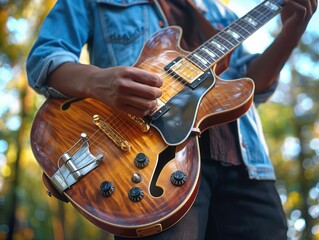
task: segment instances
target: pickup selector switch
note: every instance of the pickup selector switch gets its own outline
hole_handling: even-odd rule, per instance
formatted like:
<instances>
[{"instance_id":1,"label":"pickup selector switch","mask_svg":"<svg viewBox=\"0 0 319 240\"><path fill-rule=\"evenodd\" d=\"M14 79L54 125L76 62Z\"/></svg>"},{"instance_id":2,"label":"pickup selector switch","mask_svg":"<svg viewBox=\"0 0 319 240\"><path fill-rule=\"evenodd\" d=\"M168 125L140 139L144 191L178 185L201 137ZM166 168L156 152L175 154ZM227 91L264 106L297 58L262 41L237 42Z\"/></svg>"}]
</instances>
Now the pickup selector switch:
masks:
<instances>
[{"instance_id":1,"label":"pickup selector switch","mask_svg":"<svg viewBox=\"0 0 319 240\"><path fill-rule=\"evenodd\" d=\"M136 184L141 182L142 180L142 176L140 174L136 173L134 173L131 178L131 180L133 183L137 183Z\"/></svg>"}]
</instances>

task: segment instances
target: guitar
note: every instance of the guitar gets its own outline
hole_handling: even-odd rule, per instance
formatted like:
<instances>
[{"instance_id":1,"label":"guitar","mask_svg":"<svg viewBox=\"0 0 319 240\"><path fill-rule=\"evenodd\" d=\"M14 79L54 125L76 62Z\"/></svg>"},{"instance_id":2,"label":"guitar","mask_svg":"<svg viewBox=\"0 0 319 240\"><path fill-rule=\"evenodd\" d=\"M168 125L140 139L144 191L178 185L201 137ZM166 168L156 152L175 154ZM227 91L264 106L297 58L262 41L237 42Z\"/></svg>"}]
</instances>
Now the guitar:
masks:
<instances>
[{"instance_id":1,"label":"guitar","mask_svg":"<svg viewBox=\"0 0 319 240\"><path fill-rule=\"evenodd\" d=\"M212 126L232 121L243 115L250 107L253 99L254 85L253 80L246 78L228 81L222 80L218 76L227 66L230 53L241 43L280 11L282 2L278 0L266 0L248 13L215 35L191 53L185 51L180 48L181 30L177 27L169 27L156 32L145 44L138 60L134 66L156 73L163 79L162 95L158 102L158 108L146 118L140 118L119 112L94 99L47 99L36 114L31 131L31 145L33 153L45 176L59 193L68 201L86 218L100 228L117 235L129 237L144 237L161 232L172 226L184 216L192 205L198 192L200 179L200 156L198 142L198 136L206 129Z\"/></svg>"}]
</instances>

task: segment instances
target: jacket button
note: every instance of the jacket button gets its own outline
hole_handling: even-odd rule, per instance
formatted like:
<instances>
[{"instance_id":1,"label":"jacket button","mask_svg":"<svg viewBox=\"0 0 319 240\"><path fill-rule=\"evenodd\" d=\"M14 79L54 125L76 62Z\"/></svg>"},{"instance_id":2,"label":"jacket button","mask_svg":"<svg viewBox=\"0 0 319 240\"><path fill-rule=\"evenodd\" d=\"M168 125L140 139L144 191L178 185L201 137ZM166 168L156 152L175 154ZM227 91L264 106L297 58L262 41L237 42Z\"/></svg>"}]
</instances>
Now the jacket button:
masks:
<instances>
[{"instance_id":1,"label":"jacket button","mask_svg":"<svg viewBox=\"0 0 319 240\"><path fill-rule=\"evenodd\" d=\"M164 25L163 21L159 20L158 23L158 24L161 28L165 26Z\"/></svg>"}]
</instances>

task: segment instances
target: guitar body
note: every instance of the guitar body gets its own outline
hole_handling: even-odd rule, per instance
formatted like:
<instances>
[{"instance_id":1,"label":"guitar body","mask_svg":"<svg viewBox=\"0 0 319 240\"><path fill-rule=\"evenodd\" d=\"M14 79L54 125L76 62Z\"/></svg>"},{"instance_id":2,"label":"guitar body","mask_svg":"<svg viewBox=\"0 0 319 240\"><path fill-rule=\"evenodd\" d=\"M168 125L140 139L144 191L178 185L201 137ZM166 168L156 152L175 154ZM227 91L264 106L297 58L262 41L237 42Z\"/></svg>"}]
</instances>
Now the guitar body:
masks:
<instances>
[{"instance_id":1,"label":"guitar body","mask_svg":"<svg viewBox=\"0 0 319 240\"><path fill-rule=\"evenodd\" d=\"M125 114L120 113L93 99L48 99L37 113L31 131L31 144L34 155L45 174L59 190L82 215L99 227L114 234L129 237L139 237L155 234L172 226L184 216L192 205L198 192L200 175L200 158L198 140L200 133L211 126L235 120L247 111L251 104L254 88L253 80L245 79L229 81L220 80L212 69L207 72L207 79L194 88L190 88L173 76L167 75L164 68L178 57L184 57L188 54L179 47L181 33L179 28L169 27L154 34L145 45L138 60L134 66L153 72L161 76L164 80L162 101L168 106L165 113L153 121L151 117L145 120L151 128L143 132L138 122ZM171 177L177 171L185 174L185 182L177 174L175 184ZM144 159L138 159L141 155L149 159L145 167L137 165L136 160L141 163ZM97 164L88 171L76 176L78 170L84 170L92 164ZM214 66L214 70L225 69L224 63ZM118 138L125 146L120 147L117 143ZM72 175L76 180L67 182ZM102 121L97 124L96 115ZM170 144L171 136L175 142ZM174 139L181 132L182 136Z\"/></svg>"},{"instance_id":2,"label":"guitar body","mask_svg":"<svg viewBox=\"0 0 319 240\"><path fill-rule=\"evenodd\" d=\"M200 166L197 139L195 135L191 137L182 145L175 147L170 147L164 143L157 131L151 128L147 133L143 133L138 128L131 124L131 119L124 115L118 115L116 119L112 110L94 99L86 99L71 104L70 109L62 110L65 100L59 99L48 99L41 108L36 117L33 126L31 135L32 149L37 160L46 175L50 178L58 171L58 160L61 156L65 152L78 141L83 131L89 136L90 152L95 156L103 153L103 159L99 166L83 177L78 182L66 189L63 193L80 213L99 227L115 234L130 237L156 232L169 227L181 218L192 204L197 194ZM94 125L92 118L95 114L120 122L123 129L118 128L130 143L132 148L128 151L123 151L118 147L101 131ZM183 186L177 187L170 183L170 175L177 170L187 173L187 181ZM100 192L100 184L105 181L114 183L114 193L108 197L102 196ZM144 193L143 199L137 202L131 201L128 196L129 192L132 187L140 187ZM135 166L134 161L138 153L143 153L148 156L149 162L147 166L141 169ZM139 174L142 178L140 183L131 182L134 174Z\"/></svg>"}]
</instances>

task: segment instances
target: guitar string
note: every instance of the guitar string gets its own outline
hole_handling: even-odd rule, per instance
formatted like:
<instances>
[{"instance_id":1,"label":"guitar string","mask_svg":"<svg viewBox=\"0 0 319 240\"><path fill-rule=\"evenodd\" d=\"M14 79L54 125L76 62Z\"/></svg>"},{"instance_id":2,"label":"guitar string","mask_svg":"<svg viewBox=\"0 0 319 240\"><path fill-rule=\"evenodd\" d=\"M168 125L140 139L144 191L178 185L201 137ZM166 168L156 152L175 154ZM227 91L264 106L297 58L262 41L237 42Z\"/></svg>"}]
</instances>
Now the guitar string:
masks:
<instances>
[{"instance_id":1,"label":"guitar string","mask_svg":"<svg viewBox=\"0 0 319 240\"><path fill-rule=\"evenodd\" d=\"M131 132L133 128L138 128L133 124L129 125L125 122L123 120L122 122L118 112L114 111L112 116L112 114L111 114L105 119L106 118L100 116L101 120L105 122L114 129L117 133L114 134L119 134L122 139L123 137L122 129L125 129L125 126L129 126L129 129L126 129L126 131L130 130ZM80 167L81 161L77 162L78 159L72 159L73 164L77 165L75 171L70 171L65 177L61 170L62 167L61 164L63 153L58 159L57 163L59 172L68 188L70 187L67 180L71 174L77 171L79 171L93 163L94 163L95 159L89 161L85 164L81 166ZM102 131L99 127L86 141L90 141L90 142L89 146L93 147L98 144L95 143L104 135L103 129ZM79 138L81 139L77 140L75 144L64 153L68 153L72 151L79 143L83 139ZM71 156L71 158L81 149L85 143L84 141L74 152ZM90 152L85 151L83 156L82 154L82 159L86 159L90 154ZM94 136L99 132L101 132L98 137L94 138ZM107 153L107 151L103 152L103 154ZM116 126L116 129L113 128ZM124 134L124 136L126 135L128 134ZM124 126L123 128L121 127ZM125 141L125 136L124 139Z\"/></svg>"},{"instance_id":2,"label":"guitar string","mask_svg":"<svg viewBox=\"0 0 319 240\"><path fill-rule=\"evenodd\" d=\"M173 73L172 72L166 71L159 75L163 80L168 77L174 77L173 81L161 90L165 91L167 88L174 89L178 94L178 90L175 90L175 87L181 83L182 87L188 84L184 82L182 82L183 78L176 73L171 74ZM122 121L118 118L118 121L113 125L121 129L121 126L124 125L131 127L132 127L132 126ZM196 59L192 57L192 54L190 54L184 58L182 58L182 60L186 58L190 60L196 64ZM256 21L261 20L262 23L264 19L270 18L267 15L263 20L263 13L259 15L262 19L258 19L258 16L254 18ZM101 134L89 144L94 145L97 140L102 136L104 135L102 130ZM58 160L58 168L63 178L65 178L64 177L60 170L61 168L60 162L62 158L62 155ZM215 61L217 61L223 58L228 52L230 50L223 44L222 44L227 50L227 52L225 53ZM91 164L91 163L95 161L91 161L79 168L77 171L79 171L84 168ZM101 129L97 129L87 141L88 141L94 137L100 130ZM71 151L81 140L80 138L67 152ZM187 70L194 71L187 66L180 65L184 68L181 71ZM209 39L208 41L201 45L197 50L198 50L207 44L211 44ZM75 152L75 154L83 145L85 143L82 143L82 146L79 147ZM118 115L119 116L118 112L115 117L112 119L117 119ZM215 63L213 62L212 62L210 67ZM244 38L241 33L240 35L240 36ZM208 56L209 55L204 53L204 55ZM136 127L134 124L133 123L133 127ZM204 57L206 61L208 59ZM116 124L119 122L120 120L120 124ZM234 37L233 39L237 41ZM174 80L175 78L176 80L175 82ZM116 130L119 131L120 134L120 130ZM228 41L227 39L224 40ZM234 43L229 42L232 44ZM68 178L68 176L65 177ZM109 118L112 116L108 117Z\"/></svg>"},{"instance_id":3,"label":"guitar string","mask_svg":"<svg viewBox=\"0 0 319 240\"><path fill-rule=\"evenodd\" d=\"M131 132L132 128L138 128L133 124L134 125L129 125L129 124L125 122L120 120L119 115L116 111L116 115L112 117L112 115L108 116L107 119L101 119L104 121L113 126L112 128L116 127L115 131L119 133L121 137L123 136L122 129L125 129L125 127L129 126L129 129ZM101 129L97 129L93 135L89 137L87 141L93 139L93 141L89 143L91 147L94 147L99 138L104 135L103 131ZM58 168L60 172L60 174L63 178L67 185L67 183L66 179L68 178L71 173L74 173L74 171L70 172L67 176L64 176L61 171L61 164L62 155L58 160ZM82 166L78 167L76 171L79 171L86 167L94 162L94 160L91 160L86 164ZM82 140L80 139L70 148L65 152L69 152L72 151L75 147ZM161 75L162 78L171 77L172 75L171 73L166 72ZM83 142L74 153L74 155L77 151L83 147L84 142ZM172 86L176 81L171 81L173 82L166 87L166 88L171 87L172 90ZM96 138L93 137L101 130L101 134ZM189 70L190 69L186 66L181 66L184 68L180 71L186 70L185 69ZM174 76L178 81L178 79L182 78L176 74L176 78L173 73L173 78ZM91 153L84 152L87 154L84 158L85 159ZM78 162L75 164L79 164L82 162ZM124 128L121 127L125 124ZM75 158L74 162L74 164L76 160ZM177 86L176 83L175 86ZM178 90L175 91L178 92ZM113 121L115 120L116 122Z\"/></svg>"},{"instance_id":4,"label":"guitar string","mask_svg":"<svg viewBox=\"0 0 319 240\"><path fill-rule=\"evenodd\" d=\"M179 74L168 72L167 71L160 74L160 77L164 79L167 77L172 77L178 80L180 80L183 78L178 75ZM176 87L182 81L171 81L173 82L167 85L167 86L163 88L163 89L165 93L165 89L169 88L171 89L175 89L175 85ZM220 60L225 55L229 52L229 48L228 48L223 44L219 42L219 43L223 45L227 51L220 56L219 57L216 61ZM185 57L196 63L196 59L192 57L192 55L191 54ZM243 39L244 37L243 30L237 30L237 31ZM262 17L259 17L263 20L269 18L269 16L263 16L263 14L258 15ZM238 40L230 35L227 36L232 37L232 39L236 41L235 45L240 43ZM184 65L180 66L183 67L182 71L187 70L185 69L190 70L188 67L189 66L182 66ZM199 49L206 44L212 45L208 40L206 43L199 47ZM228 40L228 39L221 36L221 38L224 38L227 42ZM213 65L215 63L213 62L209 65ZM230 43L232 45L234 45L231 41ZM208 55L204 53L204 55L208 56ZM186 85L182 83L182 87L184 85ZM205 59L207 60L207 56ZM178 92L178 90L175 91Z\"/></svg>"},{"instance_id":5,"label":"guitar string","mask_svg":"<svg viewBox=\"0 0 319 240\"><path fill-rule=\"evenodd\" d=\"M235 44L231 42L232 41L218 34L212 38L207 41L196 49L193 53L197 51L201 51L201 48L206 45L210 45L209 49L214 48L218 51L222 52L222 56L218 56L213 50L213 53L217 55L217 59L213 59L213 63L209 60L210 58L208 54L204 52L203 54L199 53L203 58L204 55L204 60L208 60L209 64L211 65L205 69L207 69L213 65L216 62L220 60L227 55L232 48L241 42L239 39L239 41L231 35L226 32L222 30L221 32L226 33L228 37L229 37L237 42ZM167 86L162 89L163 92L169 88L176 91L174 92L178 94L178 90L175 90L173 84L178 84L177 82L181 83L182 87L188 84L183 82L184 79L175 72L172 75L172 72L166 71L159 75L163 80L167 77L172 77L179 81L172 81L172 83L167 85ZM267 11L263 9L259 6L254 9L249 13L253 14L255 10L259 14L253 18L257 21L261 22L261 23L270 18L274 15L274 12L271 12L269 8ZM223 52L223 50L219 49L212 45L210 41L217 37L219 36L231 44L231 48L226 47L224 44L217 40L214 41L216 41L226 49L226 52ZM192 54L190 54L181 60L186 59L188 59L192 61L195 65L199 61L195 58L194 58ZM243 32L244 31L236 30L237 33L244 39L245 39ZM185 67L180 71L182 72L187 69L193 71L187 67L182 65L181 67ZM237 19L239 20L234 22L234 25L240 21L242 19ZM201 68L199 68L203 71L206 71ZM231 25L227 27L231 27L233 25ZM251 34L250 32L247 33Z\"/></svg>"},{"instance_id":6,"label":"guitar string","mask_svg":"<svg viewBox=\"0 0 319 240\"><path fill-rule=\"evenodd\" d=\"M115 116L111 114L109 115L107 119L101 118L102 121L107 122L108 122L114 130L115 126L115 125L120 126L124 124L125 125L129 126L129 124L123 121L120 120L122 119L117 116L121 115L117 112L115 112ZM67 179L68 178L70 174L81 170L86 167L95 162L95 160L92 160L81 166L77 166L77 170L76 171L72 171L65 176L63 175L61 171L61 167L62 155L61 155L58 160L58 167L60 174L62 177L65 183L67 184L66 178ZM87 141L91 141L90 142L89 146L94 147L98 144L95 143L102 137L106 134L99 128L91 135L93 136L88 137ZM73 150L82 140L81 137L75 144L64 153L67 153ZM84 141L74 152L74 154L70 156L73 157L75 153L81 149L85 143ZM82 156L84 160L89 156L90 156L90 152L85 151L84 155L82 155ZM79 165L83 160L79 162L75 161L78 159L74 159L73 163ZM118 129L115 130L123 136L125 134ZM129 127L131 132L132 128L138 128L134 125ZM100 133L98 136L94 138L94 137L99 131ZM103 151L103 154L107 154L107 151ZM120 124L117 123L120 122ZM113 121L115 120L116 122Z\"/></svg>"},{"instance_id":7,"label":"guitar string","mask_svg":"<svg viewBox=\"0 0 319 240\"><path fill-rule=\"evenodd\" d=\"M183 78L177 75L179 74L172 74L168 72L165 72L159 76L163 78L169 77L173 77L178 80L182 79ZM175 86L176 86L180 83L185 86L186 85L184 82L184 84L180 81L172 81L172 83L167 85L165 89L164 87L164 90L170 87L170 89L174 89L176 93L179 90L175 90ZM121 121L119 126L117 123L114 123L114 126L118 125L117 126L117 131L121 132L119 131L122 129L118 127L122 127L120 126L124 124L124 125L129 126L128 124L122 121ZM98 140L102 135L103 137L103 130L99 137L94 140L91 144L92 145L94 145L94 142ZM191 70L186 66L183 66L182 64L183 69L181 71L187 70ZM79 140L75 145L70 148L67 152L71 151L77 144L78 144ZM93 138L93 136L101 129L98 129L89 139ZM61 156L58 161L59 162L58 167L61 168L60 163ZM119 118L115 117L113 119L118 119L119 122ZM134 125L132 126L136 128ZM110 121L112 122L114 120ZM110 118L109 116L108 119ZM173 85L174 84L176 85ZM80 147L79 148L80 150Z\"/></svg>"},{"instance_id":8,"label":"guitar string","mask_svg":"<svg viewBox=\"0 0 319 240\"><path fill-rule=\"evenodd\" d=\"M61 167L62 168L61 164L63 153L58 159L57 163L58 167L58 170L64 181L68 188L70 187L68 184L67 180L66 180L71 174L81 170L85 167L80 167L75 171L70 171L70 173L65 176L63 174L61 171ZM72 158L76 152L80 150L83 146L86 143L81 139L83 138L79 138L73 146L72 146L63 154L67 153L68 153L76 147L79 143L79 142L83 141L83 143L75 150L73 154L70 155L71 157ZM91 137L88 137L87 141L88 141L92 138L97 134L99 130L96 130L92 135ZM86 165L88 166L93 162L95 161L91 161ZM84 156L84 160L88 155L89 157L89 152L88 154ZM94 145L95 140L94 142L93 140L92 145ZM76 161L71 162L75 164L75 163L75 162ZM100 136L104 134L102 133L101 133ZM78 163L77 164L82 163L80 162Z\"/></svg>"},{"instance_id":9,"label":"guitar string","mask_svg":"<svg viewBox=\"0 0 319 240\"><path fill-rule=\"evenodd\" d=\"M244 31L249 33L248 35L252 34L252 33L243 28L237 23L243 18L240 18L232 24L210 39L201 45L192 53L186 56L185 58L196 64L199 61L192 55L198 50L198 54L206 60L208 61L210 66L205 69L207 69L213 66L214 63L220 60L228 54L231 49L242 42L244 40L238 40L232 35L227 33L226 30L228 28L232 28L232 26L237 24L242 28L235 31L242 39L246 39ZM216 41L226 49L226 53L221 49L216 49L222 52L222 56L218 56L213 50L213 53L217 55L218 59L213 59L213 63L208 59L210 59L209 55L204 52L204 54L199 53L204 46L209 45L215 47L211 42L215 38L220 37L226 41L223 42L229 42L232 48L229 48L219 41L215 40ZM254 18L258 23L260 25L272 18L272 17L278 13L274 10L267 8L263 9L263 5L259 5L249 13L252 14L249 16ZM177 74L171 75L178 80L183 79ZM166 76L164 72L163 77L167 77L171 73L167 72ZM255 13L258 13L257 16L250 16ZM226 33L226 38L221 34ZM235 45L231 40L235 40L236 41ZM252 26L255 31L257 29L253 26ZM203 72L205 70L200 68ZM243 22L248 25L249 23ZM210 49L211 51L211 47L207 47ZM188 67L186 66L184 70Z\"/></svg>"},{"instance_id":10,"label":"guitar string","mask_svg":"<svg viewBox=\"0 0 319 240\"><path fill-rule=\"evenodd\" d=\"M167 71L160 74L160 77L164 79L167 77L171 77L175 78L172 80L180 80L178 81L173 81L165 87L163 89L165 93L165 89L169 88L175 90L175 92L179 92L175 88L179 83L182 83L182 86L187 84L182 82L181 81L182 79L183 78L176 73L172 74L172 73ZM230 40L222 36L219 37L223 38L226 42L227 41L232 45L232 47L240 43L242 41L239 41L231 35L229 33L227 36L236 41L236 43L229 42ZM266 19L271 17L263 14L263 10L261 8L261 13L259 10L259 18L256 19L262 22ZM223 47L227 50L220 56L219 55L217 60L213 59L215 61L217 61L221 59L230 51L229 48L220 42L217 42L224 46ZM189 55L185 57L190 60L196 64L196 60L191 53ZM236 30L236 31L243 39L245 38L243 33L245 29L238 29L240 30ZM198 48L199 49L208 44L212 46L211 42L208 42L211 40L209 40ZM189 66L182 66L184 65L180 66L183 67L182 71L183 71L187 69L193 71L187 67ZM208 54L204 53L205 59L208 60L207 58ZM210 67L215 63L213 62L212 62ZM270 13L268 8L268 14ZM258 8L255 9L258 11Z\"/></svg>"}]
</instances>

